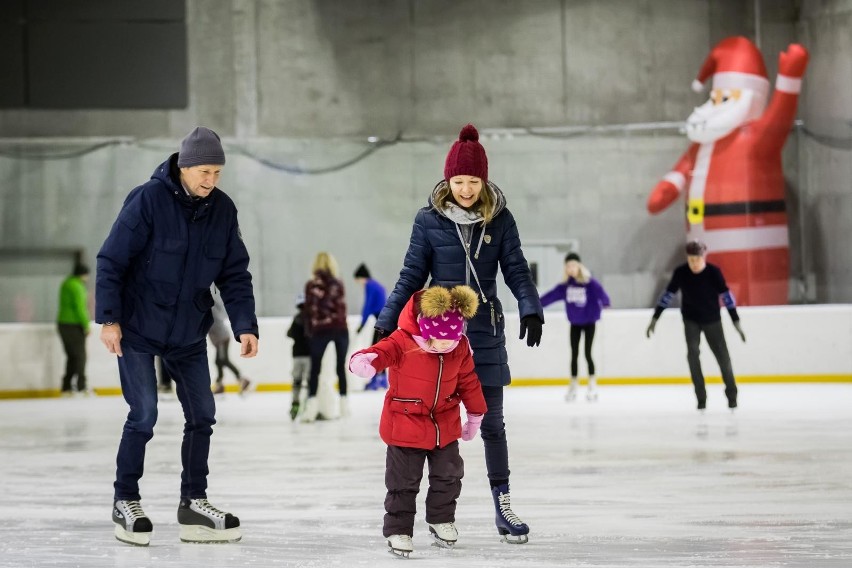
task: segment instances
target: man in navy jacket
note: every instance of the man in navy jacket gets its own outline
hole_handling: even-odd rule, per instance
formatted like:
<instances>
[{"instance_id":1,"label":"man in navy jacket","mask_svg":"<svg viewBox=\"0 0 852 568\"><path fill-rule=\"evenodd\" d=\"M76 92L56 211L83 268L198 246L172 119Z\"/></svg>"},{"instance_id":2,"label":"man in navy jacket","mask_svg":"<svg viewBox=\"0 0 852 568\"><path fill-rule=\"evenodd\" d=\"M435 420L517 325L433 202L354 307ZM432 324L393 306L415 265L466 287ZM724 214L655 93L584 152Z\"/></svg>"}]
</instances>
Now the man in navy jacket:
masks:
<instances>
[{"instance_id":1,"label":"man in navy jacket","mask_svg":"<svg viewBox=\"0 0 852 568\"><path fill-rule=\"evenodd\" d=\"M226 159L217 133L199 126L184 139L180 149L156 169L149 181L130 192L97 257L96 321L102 325L101 340L110 352L117 355L122 392L130 408L118 451L113 514L116 538L126 543L145 546L149 543L152 524L140 506L139 481L143 473L146 443L152 438L157 416L157 384L153 357L160 356L174 380L186 420L181 454L182 470L178 516L182 540L194 542L236 541L241 538L238 518L213 507L207 500L208 452L215 412L208 362L206 336L213 322L211 283L220 289L242 357L254 357L258 350L258 331L248 253L241 237L235 204L216 186Z\"/></svg>"}]
</instances>

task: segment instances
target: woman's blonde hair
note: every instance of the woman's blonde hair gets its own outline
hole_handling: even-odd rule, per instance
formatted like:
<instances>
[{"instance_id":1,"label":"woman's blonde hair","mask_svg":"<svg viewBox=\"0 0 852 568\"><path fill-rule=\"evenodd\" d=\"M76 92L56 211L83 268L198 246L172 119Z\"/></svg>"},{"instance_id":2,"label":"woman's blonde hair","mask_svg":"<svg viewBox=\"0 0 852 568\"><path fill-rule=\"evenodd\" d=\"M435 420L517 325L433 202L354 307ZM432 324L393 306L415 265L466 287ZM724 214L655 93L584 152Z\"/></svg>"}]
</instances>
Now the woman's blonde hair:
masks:
<instances>
[{"instance_id":1,"label":"woman's blonde hair","mask_svg":"<svg viewBox=\"0 0 852 568\"><path fill-rule=\"evenodd\" d=\"M491 189L486 181L480 178L483 186L480 192L478 201L474 205L474 209L482 215L484 224L488 224L493 218L496 212L496 203ZM439 185L435 192L433 201L436 206L442 206L449 202L455 203L452 193L449 180L443 180Z\"/></svg>"},{"instance_id":2,"label":"woman's blonde hair","mask_svg":"<svg viewBox=\"0 0 852 568\"><path fill-rule=\"evenodd\" d=\"M578 266L578 273L574 278L578 283L583 284L588 284L591 278L591 273L589 269L578 260L572 260L570 261L576 262ZM565 261L565 283L571 278L567 273L567 265L569 261Z\"/></svg>"},{"instance_id":3,"label":"woman's blonde hair","mask_svg":"<svg viewBox=\"0 0 852 568\"><path fill-rule=\"evenodd\" d=\"M330 253L322 251L318 253L315 258L312 269L312 273L321 272L326 272L339 279L339 267L335 258Z\"/></svg>"}]
</instances>

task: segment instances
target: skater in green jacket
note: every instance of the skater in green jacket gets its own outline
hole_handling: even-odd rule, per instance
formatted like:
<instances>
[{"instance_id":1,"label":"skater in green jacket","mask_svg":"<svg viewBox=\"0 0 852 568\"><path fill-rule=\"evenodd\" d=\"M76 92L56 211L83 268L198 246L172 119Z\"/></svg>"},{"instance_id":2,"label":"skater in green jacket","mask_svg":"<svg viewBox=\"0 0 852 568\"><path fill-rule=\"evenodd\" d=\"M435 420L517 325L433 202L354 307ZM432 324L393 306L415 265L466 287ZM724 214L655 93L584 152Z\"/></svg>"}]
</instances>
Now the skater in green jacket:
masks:
<instances>
[{"instance_id":1,"label":"skater in green jacket","mask_svg":"<svg viewBox=\"0 0 852 568\"><path fill-rule=\"evenodd\" d=\"M72 274L65 279L60 287L59 300L59 309L57 318L58 330L66 355L66 366L61 389L63 395L71 395L74 390L83 393L87 392L85 372L86 356L85 343L89 330L88 292L86 286L89 276L89 268L82 264L76 264ZM72 380L76 375L76 389L72 389Z\"/></svg>"}]
</instances>

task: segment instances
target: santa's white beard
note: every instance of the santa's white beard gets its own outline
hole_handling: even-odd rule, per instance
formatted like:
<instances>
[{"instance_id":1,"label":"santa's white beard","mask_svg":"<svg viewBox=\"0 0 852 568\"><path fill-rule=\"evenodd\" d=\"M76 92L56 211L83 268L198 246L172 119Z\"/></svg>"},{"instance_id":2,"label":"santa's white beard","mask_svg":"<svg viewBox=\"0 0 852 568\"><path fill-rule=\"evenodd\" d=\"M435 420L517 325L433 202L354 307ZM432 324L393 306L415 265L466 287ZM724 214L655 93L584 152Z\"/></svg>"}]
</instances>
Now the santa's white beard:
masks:
<instances>
[{"instance_id":1,"label":"santa's white beard","mask_svg":"<svg viewBox=\"0 0 852 568\"><path fill-rule=\"evenodd\" d=\"M714 142L723 138L748 121L758 117L763 111L762 105L755 104L753 91L744 89L737 100L732 99L715 106L711 99L701 106L696 108L687 120L686 131L688 138L692 141L698 143L707 143Z\"/></svg>"}]
</instances>

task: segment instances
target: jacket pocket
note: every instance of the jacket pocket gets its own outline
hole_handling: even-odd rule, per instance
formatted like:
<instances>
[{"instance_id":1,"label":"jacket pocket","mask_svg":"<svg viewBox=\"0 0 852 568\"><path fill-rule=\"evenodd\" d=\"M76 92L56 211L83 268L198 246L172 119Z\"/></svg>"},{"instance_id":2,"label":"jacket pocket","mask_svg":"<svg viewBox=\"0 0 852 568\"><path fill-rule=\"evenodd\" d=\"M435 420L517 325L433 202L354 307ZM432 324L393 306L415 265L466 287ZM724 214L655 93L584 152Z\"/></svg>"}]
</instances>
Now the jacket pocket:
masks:
<instances>
[{"instance_id":1,"label":"jacket pocket","mask_svg":"<svg viewBox=\"0 0 852 568\"><path fill-rule=\"evenodd\" d=\"M223 267L226 251L225 243L219 242L212 242L205 245L201 266L200 277L201 275L200 283L203 285L208 285L213 282L219 275Z\"/></svg>"},{"instance_id":2,"label":"jacket pocket","mask_svg":"<svg viewBox=\"0 0 852 568\"><path fill-rule=\"evenodd\" d=\"M187 246L184 241L177 239L163 239L155 242L147 263L145 274L150 286L150 293L154 302L161 305L171 306L176 304L185 267L185 257Z\"/></svg>"},{"instance_id":3,"label":"jacket pocket","mask_svg":"<svg viewBox=\"0 0 852 568\"><path fill-rule=\"evenodd\" d=\"M413 398L399 398L395 397L391 399L389 407L392 412L409 415L427 415L430 413L421 399Z\"/></svg>"},{"instance_id":4,"label":"jacket pocket","mask_svg":"<svg viewBox=\"0 0 852 568\"><path fill-rule=\"evenodd\" d=\"M196 292L193 302L196 308L201 312L206 312L212 309L214 305L214 300L211 292L209 288L205 288Z\"/></svg>"}]
</instances>

